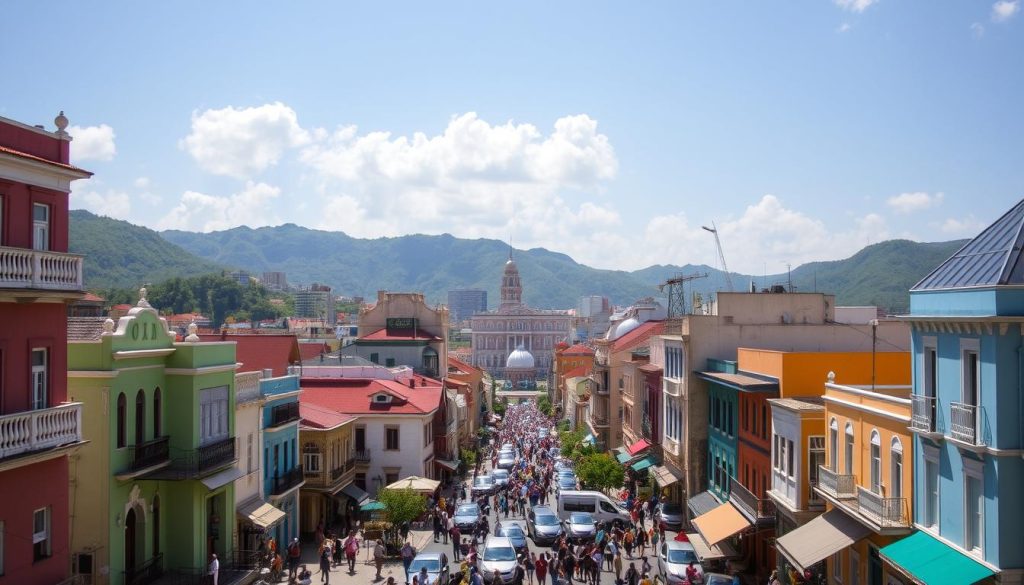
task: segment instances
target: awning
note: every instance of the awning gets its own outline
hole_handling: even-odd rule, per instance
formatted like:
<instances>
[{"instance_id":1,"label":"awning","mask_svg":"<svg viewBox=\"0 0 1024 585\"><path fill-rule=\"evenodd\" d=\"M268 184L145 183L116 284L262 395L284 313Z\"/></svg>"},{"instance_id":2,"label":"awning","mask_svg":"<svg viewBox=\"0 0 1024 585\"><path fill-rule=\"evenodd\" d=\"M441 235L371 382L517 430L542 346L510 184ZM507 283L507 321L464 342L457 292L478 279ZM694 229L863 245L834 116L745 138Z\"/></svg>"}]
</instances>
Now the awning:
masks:
<instances>
[{"instance_id":1,"label":"awning","mask_svg":"<svg viewBox=\"0 0 1024 585\"><path fill-rule=\"evenodd\" d=\"M236 467L232 467L200 480L210 490L214 490L224 486L246 475L244 471Z\"/></svg>"},{"instance_id":2,"label":"awning","mask_svg":"<svg viewBox=\"0 0 1024 585\"><path fill-rule=\"evenodd\" d=\"M260 528L267 529L274 525L286 516L285 512L257 497L238 505L237 510L237 515L241 518L249 521Z\"/></svg>"},{"instance_id":3,"label":"awning","mask_svg":"<svg viewBox=\"0 0 1024 585\"><path fill-rule=\"evenodd\" d=\"M457 460L453 461L440 459L435 459L434 462L440 466L453 472L457 470L460 462Z\"/></svg>"},{"instance_id":4,"label":"awning","mask_svg":"<svg viewBox=\"0 0 1024 585\"><path fill-rule=\"evenodd\" d=\"M621 464L625 464L634 457L628 453L617 453L616 456L617 461Z\"/></svg>"},{"instance_id":5,"label":"awning","mask_svg":"<svg viewBox=\"0 0 1024 585\"><path fill-rule=\"evenodd\" d=\"M709 545L705 539L698 533L685 533L694 548L694 552L702 562L710 560L733 558L740 556L728 542L721 542L716 545Z\"/></svg>"},{"instance_id":6,"label":"awning","mask_svg":"<svg viewBox=\"0 0 1024 585\"><path fill-rule=\"evenodd\" d=\"M373 500L369 500L369 501L361 505L360 508L361 511L374 511L381 510L385 509L385 505L379 501Z\"/></svg>"},{"instance_id":7,"label":"awning","mask_svg":"<svg viewBox=\"0 0 1024 585\"><path fill-rule=\"evenodd\" d=\"M369 500L369 496L365 491L354 484L350 483L342 488L341 492L353 499L358 505L362 505Z\"/></svg>"},{"instance_id":8,"label":"awning","mask_svg":"<svg viewBox=\"0 0 1024 585\"><path fill-rule=\"evenodd\" d=\"M652 470L655 476L655 480L659 486L663 488L673 484L683 479L677 476L668 468L664 466L655 466Z\"/></svg>"},{"instance_id":9,"label":"awning","mask_svg":"<svg viewBox=\"0 0 1024 585\"><path fill-rule=\"evenodd\" d=\"M818 562L851 545L868 535L872 531L859 522L838 509L833 509L815 518L806 524L776 539L776 548L801 572Z\"/></svg>"},{"instance_id":10,"label":"awning","mask_svg":"<svg viewBox=\"0 0 1024 585\"><path fill-rule=\"evenodd\" d=\"M710 491L704 491L689 498L687 505L693 517L698 517L711 511L722 504Z\"/></svg>"},{"instance_id":11,"label":"awning","mask_svg":"<svg viewBox=\"0 0 1024 585\"><path fill-rule=\"evenodd\" d=\"M642 459L636 462L631 465L632 469L637 472L643 471L655 465L657 462L652 456L647 456Z\"/></svg>"},{"instance_id":12,"label":"awning","mask_svg":"<svg viewBox=\"0 0 1024 585\"><path fill-rule=\"evenodd\" d=\"M993 575L994 571L935 538L926 532L920 531L880 549L881 556L926 585L935 585L972 584Z\"/></svg>"},{"instance_id":13,"label":"awning","mask_svg":"<svg viewBox=\"0 0 1024 585\"><path fill-rule=\"evenodd\" d=\"M694 519L693 523L709 545L714 545L735 534L752 526L751 522L733 505L728 502L719 506L713 510Z\"/></svg>"},{"instance_id":14,"label":"awning","mask_svg":"<svg viewBox=\"0 0 1024 585\"><path fill-rule=\"evenodd\" d=\"M399 480L387 486L386 489L400 490L403 489L411 489L414 491L425 494L432 494L439 488L440 482L432 479L415 476L411 476Z\"/></svg>"},{"instance_id":15,"label":"awning","mask_svg":"<svg viewBox=\"0 0 1024 585\"><path fill-rule=\"evenodd\" d=\"M639 455L643 451L647 449L651 446L650 442L645 439L641 439L628 447L628 452L634 456Z\"/></svg>"}]
</instances>

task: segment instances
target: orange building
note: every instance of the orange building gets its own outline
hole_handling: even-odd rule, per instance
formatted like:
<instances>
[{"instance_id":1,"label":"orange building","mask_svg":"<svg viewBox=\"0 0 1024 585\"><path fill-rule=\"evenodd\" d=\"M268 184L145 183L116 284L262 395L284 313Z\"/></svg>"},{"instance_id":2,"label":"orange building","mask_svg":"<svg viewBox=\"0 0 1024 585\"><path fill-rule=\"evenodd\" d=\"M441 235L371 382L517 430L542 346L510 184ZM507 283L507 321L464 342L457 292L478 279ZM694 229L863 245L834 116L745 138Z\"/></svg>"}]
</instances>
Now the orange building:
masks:
<instances>
[{"instance_id":1,"label":"orange building","mask_svg":"<svg viewBox=\"0 0 1024 585\"><path fill-rule=\"evenodd\" d=\"M581 367L585 367L588 372L593 368L595 353L593 349L581 344L569 345L561 341L556 347L554 361L554 394L551 398L552 404L561 408L563 412L569 412L566 403L568 398L563 391L566 379L566 374Z\"/></svg>"},{"instance_id":2,"label":"orange building","mask_svg":"<svg viewBox=\"0 0 1024 585\"><path fill-rule=\"evenodd\" d=\"M449 353L448 358L448 366L446 384L451 388L457 391L466 403L468 418L468 424L460 432L460 444L465 447L469 447L475 444L477 434L481 425L481 405L485 404L484 397L484 370L477 368Z\"/></svg>"}]
</instances>

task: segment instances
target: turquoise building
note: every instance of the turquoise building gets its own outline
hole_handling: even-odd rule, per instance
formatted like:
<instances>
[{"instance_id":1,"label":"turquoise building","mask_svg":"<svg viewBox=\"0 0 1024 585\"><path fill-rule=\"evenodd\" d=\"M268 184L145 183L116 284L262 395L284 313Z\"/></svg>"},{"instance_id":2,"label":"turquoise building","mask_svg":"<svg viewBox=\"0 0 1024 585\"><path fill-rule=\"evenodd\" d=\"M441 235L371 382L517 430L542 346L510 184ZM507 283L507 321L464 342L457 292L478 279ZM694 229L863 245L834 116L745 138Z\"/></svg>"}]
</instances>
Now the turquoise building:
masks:
<instances>
[{"instance_id":1,"label":"turquoise building","mask_svg":"<svg viewBox=\"0 0 1024 585\"><path fill-rule=\"evenodd\" d=\"M911 313L906 319L912 324L913 384L911 429L914 433L914 534L881 549L882 558L912 581L926 584L991 582L998 583L1021 583L1024 576L1024 382L1024 262L1024 204L1023 200L953 255L911 289Z\"/></svg>"},{"instance_id":2,"label":"turquoise building","mask_svg":"<svg viewBox=\"0 0 1024 585\"><path fill-rule=\"evenodd\" d=\"M739 395L735 388L710 377L706 378L708 391L708 414L709 418L708 431L708 491L723 502L728 500L730 488L730 477L736 477L737 468ZM737 365L735 361L708 359L708 371L732 374L737 374Z\"/></svg>"},{"instance_id":3,"label":"turquoise building","mask_svg":"<svg viewBox=\"0 0 1024 585\"><path fill-rule=\"evenodd\" d=\"M263 470L264 493L270 503L285 513L284 519L271 528L272 536L281 544L299 536L299 497L300 489L304 483L302 466L299 454L299 402L300 388L298 375L289 375L281 377L260 379L260 390L263 397L262 425L263 447Z\"/></svg>"}]
</instances>

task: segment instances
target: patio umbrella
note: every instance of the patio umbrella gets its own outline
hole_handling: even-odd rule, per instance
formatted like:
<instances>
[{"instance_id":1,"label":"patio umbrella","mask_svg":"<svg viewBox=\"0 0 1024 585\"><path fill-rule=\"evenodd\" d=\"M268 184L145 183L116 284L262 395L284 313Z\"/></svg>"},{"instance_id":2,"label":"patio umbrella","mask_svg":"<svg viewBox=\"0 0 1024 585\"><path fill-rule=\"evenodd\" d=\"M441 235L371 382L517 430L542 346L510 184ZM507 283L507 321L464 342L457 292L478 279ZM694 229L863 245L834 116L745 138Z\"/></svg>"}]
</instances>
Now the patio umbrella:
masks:
<instances>
[{"instance_id":1,"label":"patio umbrella","mask_svg":"<svg viewBox=\"0 0 1024 585\"><path fill-rule=\"evenodd\" d=\"M386 489L411 489L417 492L425 494L432 494L440 487L440 482L432 479L415 476L409 476L386 486Z\"/></svg>"},{"instance_id":2,"label":"patio umbrella","mask_svg":"<svg viewBox=\"0 0 1024 585\"><path fill-rule=\"evenodd\" d=\"M375 500L371 500L360 506L360 510L365 512L368 511L377 511L385 509L385 504Z\"/></svg>"}]
</instances>

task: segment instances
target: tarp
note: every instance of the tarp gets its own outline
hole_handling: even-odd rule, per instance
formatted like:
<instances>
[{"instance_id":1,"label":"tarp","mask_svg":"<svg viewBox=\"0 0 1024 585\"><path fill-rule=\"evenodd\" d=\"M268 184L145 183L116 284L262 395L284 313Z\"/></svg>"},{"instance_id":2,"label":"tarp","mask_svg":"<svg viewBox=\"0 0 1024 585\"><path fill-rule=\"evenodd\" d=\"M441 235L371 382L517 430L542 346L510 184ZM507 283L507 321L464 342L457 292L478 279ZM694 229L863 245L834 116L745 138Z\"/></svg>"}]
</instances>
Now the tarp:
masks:
<instances>
[{"instance_id":1,"label":"tarp","mask_svg":"<svg viewBox=\"0 0 1024 585\"><path fill-rule=\"evenodd\" d=\"M633 470L638 472L643 471L655 465L657 462L652 456L647 456L642 459L632 464L631 466Z\"/></svg>"},{"instance_id":2,"label":"tarp","mask_svg":"<svg viewBox=\"0 0 1024 585\"><path fill-rule=\"evenodd\" d=\"M694 548L695 553L701 561L731 558L735 558L739 556L733 547L727 542L721 542L715 545L709 545L705 539L698 533L687 533L686 535Z\"/></svg>"},{"instance_id":3,"label":"tarp","mask_svg":"<svg viewBox=\"0 0 1024 585\"><path fill-rule=\"evenodd\" d=\"M797 568L802 571L837 552L850 546L871 533L871 530L839 509L833 509L815 518L806 524L776 539L776 548Z\"/></svg>"},{"instance_id":4,"label":"tarp","mask_svg":"<svg viewBox=\"0 0 1024 585\"><path fill-rule=\"evenodd\" d=\"M710 491L705 491L688 498L687 505L693 517L698 517L709 512L722 504Z\"/></svg>"},{"instance_id":5,"label":"tarp","mask_svg":"<svg viewBox=\"0 0 1024 585\"><path fill-rule=\"evenodd\" d=\"M992 570L923 531L919 531L907 537L880 549L881 556L926 585L936 585L973 584L994 574Z\"/></svg>"},{"instance_id":6,"label":"tarp","mask_svg":"<svg viewBox=\"0 0 1024 585\"><path fill-rule=\"evenodd\" d=\"M353 499L358 505L362 505L370 499L368 494L363 490L354 484L348 484L341 489L342 492Z\"/></svg>"},{"instance_id":7,"label":"tarp","mask_svg":"<svg viewBox=\"0 0 1024 585\"><path fill-rule=\"evenodd\" d=\"M589 434L583 439L582 443L586 444L588 443L593 444L596 442L596 438L593 434Z\"/></svg>"},{"instance_id":8,"label":"tarp","mask_svg":"<svg viewBox=\"0 0 1024 585\"><path fill-rule=\"evenodd\" d=\"M237 512L238 516L265 530L271 527L285 517L286 513L283 511L257 497L238 505Z\"/></svg>"},{"instance_id":9,"label":"tarp","mask_svg":"<svg viewBox=\"0 0 1024 585\"><path fill-rule=\"evenodd\" d=\"M668 468L664 466L655 466L652 470L654 474L655 480L659 486L663 488L682 480L682 478L676 475Z\"/></svg>"},{"instance_id":10,"label":"tarp","mask_svg":"<svg viewBox=\"0 0 1024 585\"><path fill-rule=\"evenodd\" d=\"M459 465L459 460L452 461L448 460L439 459L435 459L434 462L444 468L452 472L456 471Z\"/></svg>"},{"instance_id":11,"label":"tarp","mask_svg":"<svg viewBox=\"0 0 1024 585\"><path fill-rule=\"evenodd\" d=\"M361 511L376 511L385 509L384 504L378 501L374 500L369 500L369 501L361 505L360 508Z\"/></svg>"},{"instance_id":12,"label":"tarp","mask_svg":"<svg viewBox=\"0 0 1024 585\"><path fill-rule=\"evenodd\" d=\"M625 464L634 457L628 453L617 453L616 456L617 461L621 464Z\"/></svg>"},{"instance_id":13,"label":"tarp","mask_svg":"<svg viewBox=\"0 0 1024 585\"><path fill-rule=\"evenodd\" d=\"M752 526L751 522L732 504L728 502L719 506L713 510L694 519L693 523L707 543L712 546L739 532Z\"/></svg>"}]
</instances>

